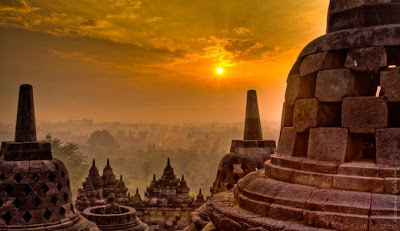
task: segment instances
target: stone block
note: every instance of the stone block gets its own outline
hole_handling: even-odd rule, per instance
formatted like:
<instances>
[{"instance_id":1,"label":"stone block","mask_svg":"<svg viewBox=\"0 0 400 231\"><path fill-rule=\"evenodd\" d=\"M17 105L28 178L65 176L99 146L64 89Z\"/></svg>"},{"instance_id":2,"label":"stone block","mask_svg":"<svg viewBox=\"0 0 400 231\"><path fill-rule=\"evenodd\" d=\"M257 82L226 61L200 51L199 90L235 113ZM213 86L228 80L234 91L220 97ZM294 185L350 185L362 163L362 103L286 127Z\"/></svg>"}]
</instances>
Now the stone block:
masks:
<instances>
[{"instance_id":1,"label":"stone block","mask_svg":"<svg viewBox=\"0 0 400 231\"><path fill-rule=\"evenodd\" d=\"M319 71L316 82L316 87L315 94L316 98L318 98L320 102L341 102L344 97L349 96L354 96L355 77L349 69L336 69L332 70Z\"/></svg>"},{"instance_id":2,"label":"stone block","mask_svg":"<svg viewBox=\"0 0 400 231\"><path fill-rule=\"evenodd\" d=\"M327 211L337 213L343 213L359 215L364 215L368 216L370 208L371 200L371 193L349 191L330 189L322 189L318 190L315 190L307 202L307 209L314 211Z\"/></svg>"},{"instance_id":3,"label":"stone block","mask_svg":"<svg viewBox=\"0 0 400 231\"><path fill-rule=\"evenodd\" d=\"M312 54L305 57L300 67L300 76L304 76L315 73L321 70L332 69L340 68L343 67L342 59L337 53L333 52L322 52L320 53Z\"/></svg>"},{"instance_id":4,"label":"stone block","mask_svg":"<svg viewBox=\"0 0 400 231\"><path fill-rule=\"evenodd\" d=\"M371 214L369 215L392 215L397 214L400 208L400 196L396 195L378 194L373 193L372 195L371 208Z\"/></svg>"},{"instance_id":5,"label":"stone block","mask_svg":"<svg viewBox=\"0 0 400 231\"><path fill-rule=\"evenodd\" d=\"M294 184L289 184L284 186L283 186L279 192L275 197L274 200L274 204L278 204L297 208L306 208L306 203L311 194L315 189L315 188L307 186ZM297 195L294 198L293 195Z\"/></svg>"},{"instance_id":6,"label":"stone block","mask_svg":"<svg viewBox=\"0 0 400 231\"><path fill-rule=\"evenodd\" d=\"M308 144L308 134L306 133L297 133L295 128L293 127L286 127L282 128L278 147L277 152L280 156L306 156Z\"/></svg>"},{"instance_id":7,"label":"stone block","mask_svg":"<svg viewBox=\"0 0 400 231\"><path fill-rule=\"evenodd\" d=\"M379 71L379 69L387 66L387 55L385 47L369 47L367 48L361 48L351 49L348 55L345 63L345 67L351 69L355 71L364 72L369 72L373 73Z\"/></svg>"},{"instance_id":8,"label":"stone block","mask_svg":"<svg viewBox=\"0 0 400 231\"><path fill-rule=\"evenodd\" d=\"M400 217L396 216L393 216L393 214L389 216L370 216L369 221L369 231L383 231L381 230L390 231L397 231L399 230L400 222Z\"/></svg>"},{"instance_id":9,"label":"stone block","mask_svg":"<svg viewBox=\"0 0 400 231\"><path fill-rule=\"evenodd\" d=\"M303 218L303 209L280 205L276 204L272 204L270 208L270 217L275 219L282 220L294 220L301 221Z\"/></svg>"},{"instance_id":10,"label":"stone block","mask_svg":"<svg viewBox=\"0 0 400 231\"><path fill-rule=\"evenodd\" d=\"M294 178L294 170L292 169L285 168L277 166L272 166L271 169L271 178L282 181L292 183Z\"/></svg>"},{"instance_id":11,"label":"stone block","mask_svg":"<svg viewBox=\"0 0 400 231\"><path fill-rule=\"evenodd\" d=\"M294 169L299 169L300 163L303 159L304 158L292 157L286 157L280 156L282 157L277 157L277 165L281 166L282 167Z\"/></svg>"},{"instance_id":12,"label":"stone block","mask_svg":"<svg viewBox=\"0 0 400 231\"><path fill-rule=\"evenodd\" d=\"M351 133L375 133L375 129L380 128L386 128L388 124L388 110L387 103L385 99L381 97L348 97L343 100L342 109L342 127L348 127Z\"/></svg>"},{"instance_id":13,"label":"stone block","mask_svg":"<svg viewBox=\"0 0 400 231\"><path fill-rule=\"evenodd\" d=\"M288 78L287 82L287 86L285 96L285 102L286 102L290 105L294 105L294 104L297 99L312 98L314 97L315 89L315 84L316 78L313 76L307 76L293 75Z\"/></svg>"},{"instance_id":14,"label":"stone block","mask_svg":"<svg viewBox=\"0 0 400 231\"><path fill-rule=\"evenodd\" d=\"M319 102L317 99L313 98L314 99L304 99L296 101L295 106L293 123L296 130L296 132L302 133L303 132L308 132L311 127L317 127L318 125L318 117L321 110L321 107Z\"/></svg>"},{"instance_id":15,"label":"stone block","mask_svg":"<svg viewBox=\"0 0 400 231\"><path fill-rule=\"evenodd\" d=\"M400 178L396 178L388 177L389 178L385 178L385 193L387 194L400 195Z\"/></svg>"},{"instance_id":16,"label":"stone block","mask_svg":"<svg viewBox=\"0 0 400 231\"><path fill-rule=\"evenodd\" d=\"M378 171L376 166L374 162L348 162L350 163L345 163L340 165L338 168L338 174L343 175L368 176L373 177L379 176L378 175Z\"/></svg>"},{"instance_id":17,"label":"stone block","mask_svg":"<svg viewBox=\"0 0 400 231\"><path fill-rule=\"evenodd\" d=\"M339 175L335 175L333 178L333 187L337 189L351 190L356 191L372 192L379 193L383 193L384 191L384 178L368 177L353 176Z\"/></svg>"},{"instance_id":18,"label":"stone block","mask_svg":"<svg viewBox=\"0 0 400 231\"><path fill-rule=\"evenodd\" d=\"M376 163L379 165L394 167L400 167L400 128L388 128L386 129L378 129L376 133Z\"/></svg>"},{"instance_id":19,"label":"stone block","mask_svg":"<svg viewBox=\"0 0 400 231\"><path fill-rule=\"evenodd\" d=\"M300 171L296 170L294 174L294 182L295 184L299 184L306 185L318 188L324 188L322 189L332 188L333 186L333 175L329 174L316 173L312 172Z\"/></svg>"},{"instance_id":20,"label":"stone block","mask_svg":"<svg viewBox=\"0 0 400 231\"><path fill-rule=\"evenodd\" d=\"M284 102L282 111L281 128L286 127L293 127L293 121L294 105L289 105L288 103Z\"/></svg>"},{"instance_id":21,"label":"stone block","mask_svg":"<svg viewBox=\"0 0 400 231\"><path fill-rule=\"evenodd\" d=\"M351 214L333 213L329 212L311 211L305 211L303 217L304 215L305 220L308 225L314 226L322 228L337 230L368 230L368 215L355 215Z\"/></svg>"},{"instance_id":22,"label":"stone block","mask_svg":"<svg viewBox=\"0 0 400 231\"><path fill-rule=\"evenodd\" d=\"M367 0L358 0L354 1L342 0L334 0L336 1L331 1L331 3L329 7L329 14L332 14L341 12L360 7L362 6L371 5L386 4L391 2L393 0L373 0L375 1Z\"/></svg>"},{"instance_id":23,"label":"stone block","mask_svg":"<svg viewBox=\"0 0 400 231\"><path fill-rule=\"evenodd\" d=\"M400 102L400 67L396 67L398 68L393 68L385 70L380 73L380 80L381 90L386 98L388 102Z\"/></svg>"},{"instance_id":24,"label":"stone block","mask_svg":"<svg viewBox=\"0 0 400 231\"><path fill-rule=\"evenodd\" d=\"M309 159L304 159L300 164L300 170L304 171L321 173L332 174L336 174L337 172L338 165L335 163L320 161Z\"/></svg>"},{"instance_id":25,"label":"stone block","mask_svg":"<svg viewBox=\"0 0 400 231\"><path fill-rule=\"evenodd\" d=\"M344 163L346 157L348 138L348 129L344 128L310 128L310 134L308 150L307 157L313 159L323 161L338 163Z\"/></svg>"}]
</instances>

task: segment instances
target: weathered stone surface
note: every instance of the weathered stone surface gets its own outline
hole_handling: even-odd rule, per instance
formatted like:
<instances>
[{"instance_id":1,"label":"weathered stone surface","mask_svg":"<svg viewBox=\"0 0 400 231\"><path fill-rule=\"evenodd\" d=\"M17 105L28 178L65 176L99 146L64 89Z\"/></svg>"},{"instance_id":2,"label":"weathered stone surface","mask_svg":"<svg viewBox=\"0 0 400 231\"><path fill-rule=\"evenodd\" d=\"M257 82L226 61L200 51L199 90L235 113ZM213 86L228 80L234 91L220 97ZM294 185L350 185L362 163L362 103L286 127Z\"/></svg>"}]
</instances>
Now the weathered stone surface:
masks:
<instances>
[{"instance_id":1,"label":"weathered stone surface","mask_svg":"<svg viewBox=\"0 0 400 231\"><path fill-rule=\"evenodd\" d=\"M392 68L381 72L380 80L381 86L381 90L388 101L389 102L400 102L400 68L398 67L396 68Z\"/></svg>"},{"instance_id":2,"label":"weathered stone surface","mask_svg":"<svg viewBox=\"0 0 400 231\"><path fill-rule=\"evenodd\" d=\"M354 230L361 231L368 230L368 215L355 215L351 214L333 213L329 212L311 211L305 211L304 214L305 219L308 225L324 228L338 230Z\"/></svg>"},{"instance_id":3,"label":"weathered stone surface","mask_svg":"<svg viewBox=\"0 0 400 231\"><path fill-rule=\"evenodd\" d=\"M372 192L379 193L383 193L384 191L384 179L382 178L371 177L351 176L339 175L335 175L333 178L333 187L337 189L351 190L356 191Z\"/></svg>"},{"instance_id":4,"label":"weathered stone surface","mask_svg":"<svg viewBox=\"0 0 400 231\"><path fill-rule=\"evenodd\" d=\"M297 99L312 98L314 97L315 87L315 83L316 79L315 76L307 76L293 75L288 77L287 83L287 87L285 95L285 100L288 104L293 106L295 102Z\"/></svg>"},{"instance_id":5,"label":"weathered stone surface","mask_svg":"<svg viewBox=\"0 0 400 231\"><path fill-rule=\"evenodd\" d=\"M299 208L289 207L291 206L285 206L277 204L272 204L270 208L270 217L281 220L296 220L301 221L303 218L303 209Z\"/></svg>"},{"instance_id":6,"label":"weathered stone surface","mask_svg":"<svg viewBox=\"0 0 400 231\"><path fill-rule=\"evenodd\" d=\"M349 96L354 96L355 78L351 71L348 69L336 69L332 70L319 71L316 82L316 89L315 94L316 98L318 98L320 102L341 102L344 97Z\"/></svg>"},{"instance_id":7,"label":"weathered stone surface","mask_svg":"<svg viewBox=\"0 0 400 231\"><path fill-rule=\"evenodd\" d=\"M387 66L387 55L385 47L369 47L367 48L359 48L350 50L345 63L345 67L356 71L365 72L378 72L380 68Z\"/></svg>"},{"instance_id":8,"label":"weathered stone surface","mask_svg":"<svg viewBox=\"0 0 400 231\"><path fill-rule=\"evenodd\" d=\"M283 127L281 131L280 140L279 145L277 149L277 153L279 153L279 155L286 156L292 156L294 152L295 148L296 140L296 132L295 128L291 127Z\"/></svg>"},{"instance_id":9,"label":"weathered stone surface","mask_svg":"<svg viewBox=\"0 0 400 231\"><path fill-rule=\"evenodd\" d=\"M314 172L300 171L296 170L294 174L294 182L295 184L299 184L306 185L318 188L324 189L333 187L333 175L329 174L315 173Z\"/></svg>"},{"instance_id":10,"label":"weathered stone surface","mask_svg":"<svg viewBox=\"0 0 400 231\"><path fill-rule=\"evenodd\" d=\"M300 67L300 76L304 76L317 72L321 70L329 69L333 69L343 67L342 59L335 53L331 52L324 52L320 53L313 54L306 56L302 63Z\"/></svg>"},{"instance_id":11,"label":"weathered stone surface","mask_svg":"<svg viewBox=\"0 0 400 231\"><path fill-rule=\"evenodd\" d=\"M276 166L272 166L270 171L271 177L272 178L282 181L291 183L294 179L294 170L292 169L280 167L275 165Z\"/></svg>"},{"instance_id":12,"label":"weathered stone surface","mask_svg":"<svg viewBox=\"0 0 400 231\"><path fill-rule=\"evenodd\" d=\"M342 128L310 128L310 134L308 152L307 157L313 159L323 161L339 163L344 163L346 157L348 137L348 129Z\"/></svg>"},{"instance_id":13,"label":"weathered stone surface","mask_svg":"<svg viewBox=\"0 0 400 231\"><path fill-rule=\"evenodd\" d=\"M371 208L371 214L369 215L385 215L392 216L398 212L400 208L400 196L396 195L392 195L378 194L373 193L372 195Z\"/></svg>"},{"instance_id":14,"label":"weathered stone surface","mask_svg":"<svg viewBox=\"0 0 400 231\"><path fill-rule=\"evenodd\" d=\"M300 164L300 170L305 171L321 173L332 174L336 174L338 165L335 163L330 162L320 161L309 159L304 159Z\"/></svg>"},{"instance_id":15,"label":"weathered stone surface","mask_svg":"<svg viewBox=\"0 0 400 231\"><path fill-rule=\"evenodd\" d=\"M338 213L344 213L362 215L368 215L370 207L371 199L371 194L364 192L356 192L340 190L330 189L322 189L320 190L315 190L307 202L307 209L314 211L326 211Z\"/></svg>"},{"instance_id":16,"label":"weathered stone surface","mask_svg":"<svg viewBox=\"0 0 400 231\"><path fill-rule=\"evenodd\" d=\"M399 178L389 177L387 178L385 178L385 193L387 194L400 195L400 180Z\"/></svg>"},{"instance_id":17,"label":"weathered stone surface","mask_svg":"<svg viewBox=\"0 0 400 231\"><path fill-rule=\"evenodd\" d=\"M375 133L375 129L380 128L386 128L388 124L388 111L387 104L386 100L381 97L348 97L343 100L342 111L342 127L348 127L351 133Z\"/></svg>"},{"instance_id":18,"label":"weathered stone surface","mask_svg":"<svg viewBox=\"0 0 400 231\"><path fill-rule=\"evenodd\" d=\"M306 206L306 203L311 194L315 189L315 188L307 186L301 185L292 184L288 184L288 185L283 186L279 192L275 197L274 199L274 203L277 204L284 205L297 208L303 208L303 210ZM293 195L297 195L294 198Z\"/></svg>"},{"instance_id":19,"label":"weathered stone surface","mask_svg":"<svg viewBox=\"0 0 400 231\"><path fill-rule=\"evenodd\" d=\"M392 0L372 0L374 1L368 0L355 0L351 1L343 0L334 0L333 2L332 0L329 6L329 10L328 14L332 14L337 13L348 10L363 6L375 5L382 4L387 4L392 2Z\"/></svg>"},{"instance_id":20,"label":"weathered stone surface","mask_svg":"<svg viewBox=\"0 0 400 231\"><path fill-rule=\"evenodd\" d=\"M400 128L388 128L386 129L378 129L376 133L376 161L378 165L385 165L395 167L400 167Z\"/></svg>"},{"instance_id":21,"label":"weathered stone surface","mask_svg":"<svg viewBox=\"0 0 400 231\"><path fill-rule=\"evenodd\" d=\"M312 127L317 127L318 125L318 117L321 109L320 108L320 104L318 100L314 98L312 99L304 99L296 101L294 112L294 116L293 123L297 133L306 132Z\"/></svg>"},{"instance_id":22,"label":"weathered stone surface","mask_svg":"<svg viewBox=\"0 0 400 231\"><path fill-rule=\"evenodd\" d=\"M374 177L378 176L378 171L377 167L375 163L369 162L348 162L350 163L345 163L341 164L338 168L337 173L341 175L347 175L366 176Z\"/></svg>"},{"instance_id":23,"label":"weathered stone surface","mask_svg":"<svg viewBox=\"0 0 400 231\"><path fill-rule=\"evenodd\" d=\"M381 216L377 215L379 216L370 216L369 223L369 227L368 227L370 231L379 231L383 230L388 231L397 231L399 230L400 218L392 215L388 216Z\"/></svg>"},{"instance_id":24,"label":"weathered stone surface","mask_svg":"<svg viewBox=\"0 0 400 231\"><path fill-rule=\"evenodd\" d=\"M284 102L282 111L281 128L286 127L293 127L293 119L294 109L294 105L289 105L288 103Z\"/></svg>"}]
</instances>

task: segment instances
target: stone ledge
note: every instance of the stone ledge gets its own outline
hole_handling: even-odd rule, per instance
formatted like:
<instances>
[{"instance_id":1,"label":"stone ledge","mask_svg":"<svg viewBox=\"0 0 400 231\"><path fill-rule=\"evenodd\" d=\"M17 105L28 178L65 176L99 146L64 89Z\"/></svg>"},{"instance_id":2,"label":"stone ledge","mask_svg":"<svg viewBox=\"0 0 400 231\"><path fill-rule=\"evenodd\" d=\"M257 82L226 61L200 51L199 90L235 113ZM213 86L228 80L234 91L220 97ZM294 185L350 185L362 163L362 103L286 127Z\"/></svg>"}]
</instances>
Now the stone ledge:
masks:
<instances>
[{"instance_id":1,"label":"stone ledge","mask_svg":"<svg viewBox=\"0 0 400 231\"><path fill-rule=\"evenodd\" d=\"M44 160L52 160L52 154L51 150L50 143L46 142L2 142L1 152L1 156L3 156L4 160L9 161L13 161Z\"/></svg>"}]
</instances>

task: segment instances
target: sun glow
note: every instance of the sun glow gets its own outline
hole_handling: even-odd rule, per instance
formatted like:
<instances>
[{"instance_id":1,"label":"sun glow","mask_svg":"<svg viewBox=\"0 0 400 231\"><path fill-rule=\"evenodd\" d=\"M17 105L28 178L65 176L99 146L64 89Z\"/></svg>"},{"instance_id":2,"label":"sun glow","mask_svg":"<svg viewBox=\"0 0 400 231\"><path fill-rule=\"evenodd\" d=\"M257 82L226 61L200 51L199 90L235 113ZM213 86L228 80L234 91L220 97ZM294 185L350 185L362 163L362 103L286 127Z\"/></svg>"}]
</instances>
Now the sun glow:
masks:
<instances>
[{"instance_id":1,"label":"sun glow","mask_svg":"<svg viewBox=\"0 0 400 231\"><path fill-rule=\"evenodd\" d=\"M219 75L223 74L223 68L219 67L218 67L216 71L218 75L219 73Z\"/></svg>"}]
</instances>

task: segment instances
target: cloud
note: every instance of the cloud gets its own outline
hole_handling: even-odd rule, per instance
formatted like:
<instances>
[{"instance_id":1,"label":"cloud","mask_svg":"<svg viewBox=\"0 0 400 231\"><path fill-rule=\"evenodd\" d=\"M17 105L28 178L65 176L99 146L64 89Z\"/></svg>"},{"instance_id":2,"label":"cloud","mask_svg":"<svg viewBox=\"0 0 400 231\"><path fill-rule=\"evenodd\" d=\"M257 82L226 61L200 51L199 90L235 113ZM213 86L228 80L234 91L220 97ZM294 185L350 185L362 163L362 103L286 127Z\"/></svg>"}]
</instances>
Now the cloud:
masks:
<instances>
[{"instance_id":1,"label":"cloud","mask_svg":"<svg viewBox=\"0 0 400 231\"><path fill-rule=\"evenodd\" d=\"M39 8L30 6L25 0L1 0L0 3L0 11L4 11L23 12L29 12L37 10L39 10Z\"/></svg>"},{"instance_id":2,"label":"cloud","mask_svg":"<svg viewBox=\"0 0 400 231\"><path fill-rule=\"evenodd\" d=\"M234 27L233 32L239 35L243 35L251 33L249 32L251 31L247 28L243 27L237 27L239 28L235 28Z\"/></svg>"}]
</instances>

